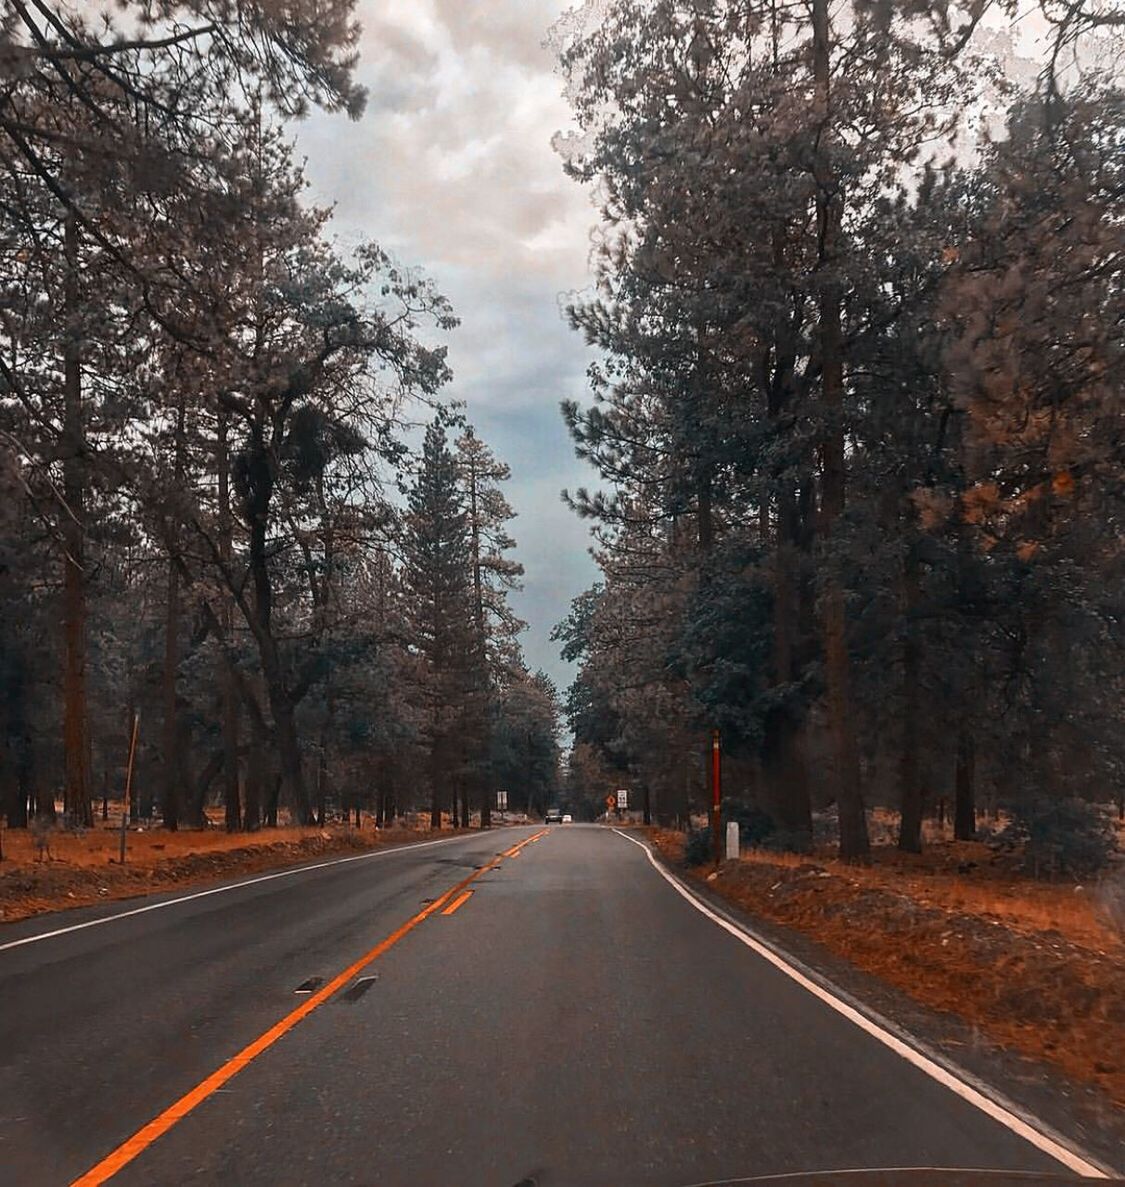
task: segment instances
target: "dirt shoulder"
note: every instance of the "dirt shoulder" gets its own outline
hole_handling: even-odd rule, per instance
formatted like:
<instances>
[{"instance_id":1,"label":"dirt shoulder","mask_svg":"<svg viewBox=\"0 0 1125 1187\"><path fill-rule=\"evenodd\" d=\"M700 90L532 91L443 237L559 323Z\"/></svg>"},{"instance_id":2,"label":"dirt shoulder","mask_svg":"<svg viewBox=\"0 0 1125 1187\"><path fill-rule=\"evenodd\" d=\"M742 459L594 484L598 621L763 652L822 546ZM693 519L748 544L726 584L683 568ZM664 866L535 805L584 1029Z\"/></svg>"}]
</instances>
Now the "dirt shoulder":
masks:
<instances>
[{"instance_id":1,"label":"dirt shoulder","mask_svg":"<svg viewBox=\"0 0 1125 1187\"><path fill-rule=\"evenodd\" d=\"M33 837L27 830L6 830L3 837L4 859L0 864L0 922L11 922L39 914L115 899L123 899L174 888L202 886L234 877L305 863L324 856L343 855L424 839L431 835L428 829L402 827L382 830L335 825L322 828L285 827L231 835L219 829L165 831L161 829L129 832L126 865L118 864L119 834L115 828L96 828L79 835L57 832L50 835L50 859L40 852Z\"/></svg>"},{"instance_id":2,"label":"dirt shoulder","mask_svg":"<svg viewBox=\"0 0 1125 1187\"><path fill-rule=\"evenodd\" d=\"M1125 943L1113 913L1120 907L1111 889L1050 886L1019 880L981 846L963 844L917 859L895 853L877 853L874 868L859 870L826 859L757 854L732 862L690 870L682 867L682 834L653 830L649 839L677 871L752 915L794 929L857 968L895 987L923 1006L959 1017L999 1046L1049 1064L1076 1083L1093 1086L1120 1107L1125 1106Z\"/></svg>"}]
</instances>

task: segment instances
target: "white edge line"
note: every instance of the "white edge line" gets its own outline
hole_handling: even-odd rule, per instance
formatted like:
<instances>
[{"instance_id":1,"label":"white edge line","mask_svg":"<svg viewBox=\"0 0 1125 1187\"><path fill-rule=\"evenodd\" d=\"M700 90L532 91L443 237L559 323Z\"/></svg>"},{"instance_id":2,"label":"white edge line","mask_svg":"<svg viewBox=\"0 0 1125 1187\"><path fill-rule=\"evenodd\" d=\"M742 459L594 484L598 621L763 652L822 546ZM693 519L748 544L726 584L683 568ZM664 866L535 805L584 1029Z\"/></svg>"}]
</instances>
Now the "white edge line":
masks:
<instances>
[{"instance_id":1,"label":"white edge line","mask_svg":"<svg viewBox=\"0 0 1125 1187\"><path fill-rule=\"evenodd\" d=\"M417 850L467 839L463 834L458 836L423 842L409 842L391 847L375 849L370 852L282 870L245 880L215 887L76 924L47 931L0 944L0 952L134 916L174 906L194 900L281 878L293 876L341 864L388 856L400 852Z\"/></svg>"},{"instance_id":2,"label":"white edge line","mask_svg":"<svg viewBox=\"0 0 1125 1187\"><path fill-rule=\"evenodd\" d=\"M614 828L614 832L644 851L654 869L692 906L831 1008L959 1097L1077 1174L1094 1179L1108 1179L1115 1172L1098 1164L1087 1154L1081 1154L1048 1133L1050 1127L1036 1118L1024 1119L1014 1102L1002 1102L971 1084L969 1074L960 1069L955 1072L924 1052L916 1040L909 1044L891 1032L884 1021L848 1003L835 993L799 971L790 958L710 908L658 862L647 845Z\"/></svg>"}]
</instances>

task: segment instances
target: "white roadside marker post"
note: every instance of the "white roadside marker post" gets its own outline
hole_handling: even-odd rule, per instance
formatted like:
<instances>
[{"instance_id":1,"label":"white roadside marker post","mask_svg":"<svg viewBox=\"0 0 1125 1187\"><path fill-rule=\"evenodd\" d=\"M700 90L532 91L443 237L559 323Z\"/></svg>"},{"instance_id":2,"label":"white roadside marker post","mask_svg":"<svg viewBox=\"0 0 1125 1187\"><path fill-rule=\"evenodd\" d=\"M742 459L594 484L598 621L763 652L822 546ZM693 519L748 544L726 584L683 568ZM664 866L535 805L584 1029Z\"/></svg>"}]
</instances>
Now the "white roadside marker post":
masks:
<instances>
[{"instance_id":1,"label":"white roadside marker post","mask_svg":"<svg viewBox=\"0 0 1125 1187\"><path fill-rule=\"evenodd\" d=\"M727 823L726 836L726 853L725 855L727 860L737 860L740 855L740 847L739 824L733 820Z\"/></svg>"}]
</instances>

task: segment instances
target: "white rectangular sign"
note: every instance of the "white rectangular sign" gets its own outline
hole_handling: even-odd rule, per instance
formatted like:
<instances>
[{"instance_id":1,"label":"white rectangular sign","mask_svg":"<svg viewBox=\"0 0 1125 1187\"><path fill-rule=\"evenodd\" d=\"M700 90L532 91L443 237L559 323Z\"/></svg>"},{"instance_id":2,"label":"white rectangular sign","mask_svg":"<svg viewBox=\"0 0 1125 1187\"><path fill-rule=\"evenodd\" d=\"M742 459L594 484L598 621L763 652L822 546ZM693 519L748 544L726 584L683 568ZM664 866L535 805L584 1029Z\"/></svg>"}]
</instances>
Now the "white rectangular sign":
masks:
<instances>
[{"instance_id":1,"label":"white rectangular sign","mask_svg":"<svg viewBox=\"0 0 1125 1187\"><path fill-rule=\"evenodd\" d=\"M507 791L497 791L496 796L496 801L498 810L505 811L507 808Z\"/></svg>"},{"instance_id":2,"label":"white rectangular sign","mask_svg":"<svg viewBox=\"0 0 1125 1187\"><path fill-rule=\"evenodd\" d=\"M617 806L618 809L623 810L627 809L628 805L628 793L627 789L621 789L616 792Z\"/></svg>"}]
</instances>

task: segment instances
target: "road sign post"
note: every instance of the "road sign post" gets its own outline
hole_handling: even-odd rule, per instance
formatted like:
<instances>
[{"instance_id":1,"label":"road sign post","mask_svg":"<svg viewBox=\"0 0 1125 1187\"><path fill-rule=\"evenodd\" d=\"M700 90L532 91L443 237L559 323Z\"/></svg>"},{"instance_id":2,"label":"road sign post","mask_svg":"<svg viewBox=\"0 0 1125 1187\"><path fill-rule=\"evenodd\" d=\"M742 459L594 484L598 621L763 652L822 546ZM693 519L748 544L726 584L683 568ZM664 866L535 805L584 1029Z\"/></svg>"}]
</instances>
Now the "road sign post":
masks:
<instances>
[{"instance_id":1,"label":"road sign post","mask_svg":"<svg viewBox=\"0 0 1125 1187\"><path fill-rule=\"evenodd\" d=\"M119 850L119 865L125 865L126 856L127 826L131 809L132 782L140 715L139 712L134 714L127 768L123 807L122 811Z\"/></svg>"},{"instance_id":2,"label":"road sign post","mask_svg":"<svg viewBox=\"0 0 1125 1187\"><path fill-rule=\"evenodd\" d=\"M606 805L607 811L606 813L607 819L615 809L617 804L616 796L612 793L609 793L606 798Z\"/></svg>"}]
</instances>

